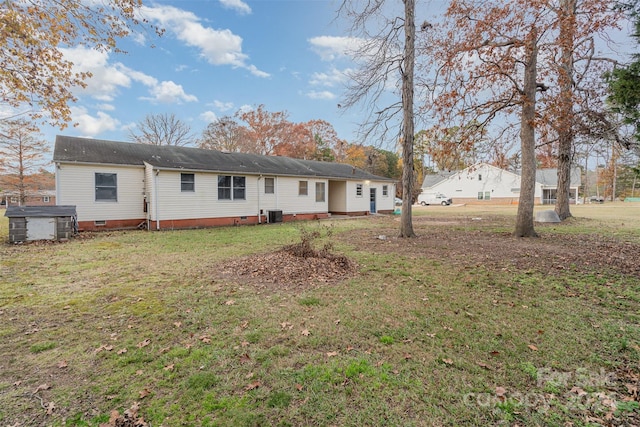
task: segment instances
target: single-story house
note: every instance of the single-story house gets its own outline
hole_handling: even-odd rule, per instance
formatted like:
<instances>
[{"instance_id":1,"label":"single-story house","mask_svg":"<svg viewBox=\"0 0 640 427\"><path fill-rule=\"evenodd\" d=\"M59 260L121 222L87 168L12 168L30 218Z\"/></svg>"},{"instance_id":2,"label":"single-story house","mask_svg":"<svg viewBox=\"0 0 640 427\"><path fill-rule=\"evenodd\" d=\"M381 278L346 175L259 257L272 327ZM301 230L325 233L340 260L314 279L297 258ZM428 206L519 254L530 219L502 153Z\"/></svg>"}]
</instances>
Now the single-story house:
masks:
<instances>
[{"instance_id":1,"label":"single-story house","mask_svg":"<svg viewBox=\"0 0 640 427\"><path fill-rule=\"evenodd\" d=\"M454 203L463 203L472 204L482 203L505 204L517 204L520 196L520 185L521 177L519 171L515 172L504 170L486 163L480 163L459 171L440 172L425 176L422 187L422 192L433 192L442 193L452 198ZM536 171L535 196L537 204L555 204L557 184L557 169L540 169ZM581 184L580 168L574 168L571 173L570 184L572 198L577 201L578 189Z\"/></svg>"},{"instance_id":2,"label":"single-story house","mask_svg":"<svg viewBox=\"0 0 640 427\"><path fill-rule=\"evenodd\" d=\"M26 195L26 199L23 205L26 206L52 206L56 204L55 190L29 190ZM20 199L18 191L5 191L0 194L0 205L9 206L20 206Z\"/></svg>"},{"instance_id":3,"label":"single-story house","mask_svg":"<svg viewBox=\"0 0 640 427\"><path fill-rule=\"evenodd\" d=\"M351 216L394 212L395 180L373 175L350 165L243 153L233 153L185 147L150 145L62 136L56 136L53 160L56 170L56 196L59 204L76 205L79 230L93 230L107 228L142 228L155 229L192 228L222 225L253 224L294 220L328 218L331 214Z\"/></svg>"}]
</instances>

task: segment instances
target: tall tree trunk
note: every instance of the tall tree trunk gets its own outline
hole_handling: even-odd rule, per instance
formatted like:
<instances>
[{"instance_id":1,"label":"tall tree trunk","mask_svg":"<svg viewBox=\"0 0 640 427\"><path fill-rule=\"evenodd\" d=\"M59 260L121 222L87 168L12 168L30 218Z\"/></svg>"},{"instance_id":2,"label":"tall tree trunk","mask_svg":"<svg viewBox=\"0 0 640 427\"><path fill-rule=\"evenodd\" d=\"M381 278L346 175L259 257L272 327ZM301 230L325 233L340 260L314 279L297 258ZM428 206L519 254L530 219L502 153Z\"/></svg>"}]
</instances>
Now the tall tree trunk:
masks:
<instances>
[{"instance_id":1,"label":"tall tree trunk","mask_svg":"<svg viewBox=\"0 0 640 427\"><path fill-rule=\"evenodd\" d=\"M519 237L537 237L534 227L534 219L533 214L535 199L535 178L536 168L535 145L535 125L536 99L537 57L538 53L537 38L537 31L532 28L526 45L527 55L524 72L524 85L522 97L521 126L520 132L522 160L521 187L514 236Z\"/></svg>"},{"instance_id":2,"label":"tall tree trunk","mask_svg":"<svg viewBox=\"0 0 640 427\"><path fill-rule=\"evenodd\" d=\"M414 160L413 156L414 134L414 116L413 112L414 104L414 74L415 52L415 0L404 0L405 8L405 18L404 22L405 40L403 65L401 69L402 77L402 104L403 110L402 137L402 156L403 160L402 183L402 193L403 197L401 219L400 237L415 237L412 222L412 203L414 176Z\"/></svg>"},{"instance_id":3,"label":"tall tree trunk","mask_svg":"<svg viewBox=\"0 0 640 427\"><path fill-rule=\"evenodd\" d=\"M573 76L574 68L573 51L576 29L576 16L577 0L561 0L558 19L560 23L559 42L561 49L561 60L559 76L560 97L559 101L560 107L560 116L558 120L558 135L559 139L558 150L557 189L555 210L561 220L571 217L569 201L571 196L570 191L571 161L574 135L573 130L574 117L573 106Z\"/></svg>"}]
</instances>

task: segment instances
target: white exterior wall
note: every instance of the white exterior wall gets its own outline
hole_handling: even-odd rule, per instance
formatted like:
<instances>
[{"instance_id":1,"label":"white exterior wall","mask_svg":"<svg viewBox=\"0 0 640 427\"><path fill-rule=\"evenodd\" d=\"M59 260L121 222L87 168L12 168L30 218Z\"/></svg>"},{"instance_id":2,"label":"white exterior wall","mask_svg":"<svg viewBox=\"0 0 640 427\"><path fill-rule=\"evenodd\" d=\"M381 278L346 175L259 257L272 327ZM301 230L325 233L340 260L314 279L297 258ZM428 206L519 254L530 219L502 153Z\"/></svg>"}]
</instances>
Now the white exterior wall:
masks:
<instances>
[{"instance_id":1,"label":"white exterior wall","mask_svg":"<svg viewBox=\"0 0 640 427\"><path fill-rule=\"evenodd\" d=\"M370 211L370 192L371 188L376 188L376 211L385 210L392 210L396 207L394 205L395 195L395 184L388 182L366 181L347 181L346 186L346 212L353 212ZM363 189L362 196L357 196L357 184L362 184ZM387 185L388 191L387 196L383 196L383 185Z\"/></svg>"},{"instance_id":2,"label":"white exterior wall","mask_svg":"<svg viewBox=\"0 0 640 427\"><path fill-rule=\"evenodd\" d=\"M159 214L159 221L171 220L205 218L247 216L256 216L261 209L266 216L268 210L282 210L284 214L305 213L328 213L328 181L323 179L277 177L273 177L275 186L274 194L265 194L264 178L252 175L232 175L245 177L245 200L218 200L218 173L184 171L184 173L195 173L195 192L181 192L181 172L168 170L161 170L153 174L150 193L152 194L152 220L156 220L156 210ZM325 202L316 202L315 182L325 182ZM308 194L304 196L298 196L298 182L305 179L308 183Z\"/></svg>"},{"instance_id":3,"label":"white exterior wall","mask_svg":"<svg viewBox=\"0 0 640 427\"><path fill-rule=\"evenodd\" d=\"M56 196L58 205L76 205L78 221L120 220L145 218L143 202L144 182L144 169L140 167L111 165L107 166L97 165L82 165L63 163L56 168ZM95 173L117 173L117 201L95 201Z\"/></svg>"},{"instance_id":4,"label":"white exterior wall","mask_svg":"<svg viewBox=\"0 0 640 427\"><path fill-rule=\"evenodd\" d=\"M477 199L479 192L490 192L492 198L512 198L517 199L520 195L520 186L521 176L486 164L482 164L472 168L468 168L453 175L442 181L430 188L422 189L425 193L438 192L452 198L455 204L456 198L470 198ZM540 184L536 183L535 190L535 197L539 199L542 195L542 189Z\"/></svg>"},{"instance_id":5,"label":"white exterior wall","mask_svg":"<svg viewBox=\"0 0 640 427\"><path fill-rule=\"evenodd\" d=\"M275 177L275 194L264 194L264 179L260 179L260 208L266 212L268 210L282 210L283 214L306 213L324 213L328 212L329 188L328 180L308 177ZM325 185L325 197L323 202L316 202L316 182L323 182ZM307 181L307 195L299 195L299 181Z\"/></svg>"}]
</instances>

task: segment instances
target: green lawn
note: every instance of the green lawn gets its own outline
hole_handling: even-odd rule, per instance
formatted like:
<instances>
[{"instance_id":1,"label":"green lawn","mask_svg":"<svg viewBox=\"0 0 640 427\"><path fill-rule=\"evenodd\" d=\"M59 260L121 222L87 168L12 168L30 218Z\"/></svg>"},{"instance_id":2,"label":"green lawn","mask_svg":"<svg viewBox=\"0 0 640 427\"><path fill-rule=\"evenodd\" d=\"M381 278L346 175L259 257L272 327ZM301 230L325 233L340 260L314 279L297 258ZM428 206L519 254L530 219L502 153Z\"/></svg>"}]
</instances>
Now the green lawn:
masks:
<instances>
[{"instance_id":1,"label":"green lawn","mask_svg":"<svg viewBox=\"0 0 640 427\"><path fill-rule=\"evenodd\" d=\"M160 232L109 232L58 243L0 246L0 425L98 426L108 422L112 409L122 413L138 401L140 415L153 426L266 426L557 425L631 425L640 422L635 379L640 373L640 279L633 275L569 269L557 275L538 271L462 265L454 258L431 258L419 252L370 251L351 236L371 234L371 239L397 226L397 217L334 221L335 250L358 262L359 274L338 284L282 289L265 288L219 275L220 268L234 258L269 252L299 240L299 224L290 224ZM559 226L540 228L542 233L594 235L640 243L640 204L573 206L575 218ZM502 221L481 221L466 229L451 227L451 233L507 233L516 207L415 207L416 231L424 236L432 225L418 218L506 218ZM0 237L6 242L7 220L0 218Z\"/></svg>"}]
</instances>

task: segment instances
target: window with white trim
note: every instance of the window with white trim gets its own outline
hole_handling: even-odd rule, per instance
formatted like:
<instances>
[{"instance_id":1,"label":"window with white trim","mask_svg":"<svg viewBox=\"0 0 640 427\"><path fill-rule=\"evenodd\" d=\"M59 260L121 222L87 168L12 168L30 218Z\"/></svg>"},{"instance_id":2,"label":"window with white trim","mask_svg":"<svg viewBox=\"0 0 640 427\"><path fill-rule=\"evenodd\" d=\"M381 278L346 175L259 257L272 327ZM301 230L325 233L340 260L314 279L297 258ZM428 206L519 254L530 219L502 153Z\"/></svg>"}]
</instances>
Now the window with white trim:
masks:
<instances>
[{"instance_id":1,"label":"window with white trim","mask_svg":"<svg viewBox=\"0 0 640 427\"><path fill-rule=\"evenodd\" d=\"M95 200L100 201L117 202L117 173L95 173Z\"/></svg>"},{"instance_id":2,"label":"window with white trim","mask_svg":"<svg viewBox=\"0 0 640 427\"><path fill-rule=\"evenodd\" d=\"M264 193L267 194L274 194L275 192L275 179L273 178L264 178Z\"/></svg>"},{"instance_id":3,"label":"window with white trim","mask_svg":"<svg viewBox=\"0 0 640 427\"><path fill-rule=\"evenodd\" d=\"M363 184L356 184L356 196L358 197L362 197L363 195Z\"/></svg>"},{"instance_id":4,"label":"window with white trim","mask_svg":"<svg viewBox=\"0 0 640 427\"><path fill-rule=\"evenodd\" d=\"M325 202L325 182L316 182L315 186L316 190L316 202Z\"/></svg>"},{"instance_id":5,"label":"window with white trim","mask_svg":"<svg viewBox=\"0 0 640 427\"><path fill-rule=\"evenodd\" d=\"M383 185L382 188L382 195L386 197L387 195L388 197L388 185Z\"/></svg>"},{"instance_id":6,"label":"window with white trim","mask_svg":"<svg viewBox=\"0 0 640 427\"><path fill-rule=\"evenodd\" d=\"M246 200L246 177L242 176L222 176L218 176L218 200Z\"/></svg>"},{"instance_id":7,"label":"window with white trim","mask_svg":"<svg viewBox=\"0 0 640 427\"><path fill-rule=\"evenodd\" d=\"M308 181L299 181L299 196L304 196L308 195Z\"/></svg>"},{"instance_id":8,"label":"window with white trim","mask_svg":"<svg viewBox=\"0 0 640 427\"><path fill-rule=\"evenodd\" d=\"M195 174L191 173L181 173L181 192L195 192Z\"/></svg>"}]
</instances>

